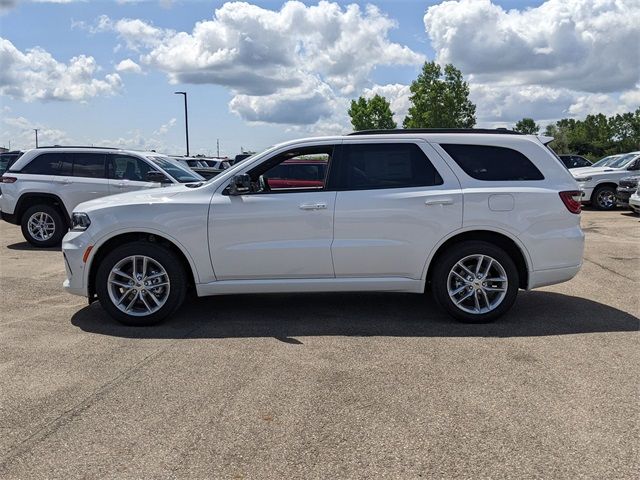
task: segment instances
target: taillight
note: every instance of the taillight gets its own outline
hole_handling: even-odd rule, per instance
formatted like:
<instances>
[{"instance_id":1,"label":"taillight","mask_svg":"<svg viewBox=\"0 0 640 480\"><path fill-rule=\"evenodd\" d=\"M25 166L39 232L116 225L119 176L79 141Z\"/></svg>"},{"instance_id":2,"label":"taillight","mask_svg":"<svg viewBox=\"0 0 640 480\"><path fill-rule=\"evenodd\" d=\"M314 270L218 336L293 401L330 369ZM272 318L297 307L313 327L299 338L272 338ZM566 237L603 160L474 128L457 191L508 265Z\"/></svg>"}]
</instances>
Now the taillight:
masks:
<instances>
[{"instance_id":1,"label":"taillight","mask_svg":"<svg viewBox=\"0 0 640 480\"><path fill-rule=\"evenodd\" d=\"M560 197L568 210L572 213L576 214L580 214L582 205L581 202L582 195L581 191L564 191L559 193Z\"/></svg>"},{"instance_id":2,"label":"taillight","mask_svg":"<svg viewBox=\"0 0 640 480\"><path fill-rule=\"evenodd\" d=\"M5 176L1 177L1 183L6 183L8 184L13 183L17 181L17 179L16 177L12 177Z\"/></svg>"}]
</instances>

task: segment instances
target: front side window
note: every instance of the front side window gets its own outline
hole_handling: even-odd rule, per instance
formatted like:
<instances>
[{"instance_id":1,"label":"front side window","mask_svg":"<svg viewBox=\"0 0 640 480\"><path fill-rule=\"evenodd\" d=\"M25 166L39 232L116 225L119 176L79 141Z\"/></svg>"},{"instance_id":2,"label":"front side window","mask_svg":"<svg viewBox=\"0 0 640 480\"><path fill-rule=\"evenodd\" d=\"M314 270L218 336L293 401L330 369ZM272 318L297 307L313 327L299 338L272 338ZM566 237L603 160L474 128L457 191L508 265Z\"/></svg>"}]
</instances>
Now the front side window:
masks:
<instances>
[{"instance_id":1,"label":"front side window","mask_svg":"<svg viewBox=\"0 0 640 480\"><path fill-rule=\"evenodd\" d=\"M440 185L444 182L426 155L418 145L411 143L375 143L373 144L347 144L342 146L338 183L340 189L349 190L387 189Z\"/></svg>"},{"instance_id":2,"label":"front side window","mask_svg":"<svg viewBox=\"0 0 640 480\"><path fill-rule=\"evenodd\" d=\"M328 146L305 147L294 149L280 154L249 172L252 183L252 192L259 193L277 191L321 190L325 188L329 166L334 148L333 144Z\"/></svg>"},{"instance_id":3,"label":"front side window","mask_svg":"<svg viewBox=\"0 0 640 480\"><path fill-rule=\"evenodd\" d=\"M73 163L73 177L100 178L105 178L105 155L103 154L77 152L79 153L71 153L67 154L67 160Z\"/></svg>"},{"instance_id":4,"label":"front side window","mask_svg":"<svg viewBox=\"0 0 640 480\"><path fill-rule=\"evenodd\" d=\"M109 160L108 164L109 176L110 179L137 181L146 181L146 174L153 169L147 164L147 163L136 157L125 155L109 155Z\"/></svg>"},{"instance_id":5,"label":"front side window","mask_svg":"<svg viewBox=\"0 0 640 480\"><path fill-rule=\"evenodd\" d=\"M441 146L466 174L475 179L486 181L512 181L543 180L544 176L528 158L520 152L510 148L494 146L457 144L441 144Z\"/></svg>"}]
</instances>

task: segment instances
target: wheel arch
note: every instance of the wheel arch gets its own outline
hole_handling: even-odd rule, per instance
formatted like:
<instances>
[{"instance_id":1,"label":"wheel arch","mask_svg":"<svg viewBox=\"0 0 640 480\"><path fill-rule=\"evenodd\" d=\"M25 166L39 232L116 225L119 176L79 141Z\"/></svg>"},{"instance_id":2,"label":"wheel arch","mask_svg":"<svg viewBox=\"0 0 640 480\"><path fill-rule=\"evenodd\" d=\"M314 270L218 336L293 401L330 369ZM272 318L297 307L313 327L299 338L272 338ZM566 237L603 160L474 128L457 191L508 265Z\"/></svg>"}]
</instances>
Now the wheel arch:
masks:
<instances>
[{"instance_id":1,"label":"wheel arch","mask_svg":"<svg viewBox=\"0 0 640 480\"><path fill-rule=\"evenodd\" d=\"M426 275L423 276L425 280L425 289L427 289L430 283L434 268L438 260L445 251L452 246L458 243L471 240L482 241L493 244L505 250L513 260L518 271L519 279L519 287L523 289L527 289L529 284L530 258L526 249L517 238L505 232L484 228L478 228L455 232L434 248L426 265Z\"/></svg>"},{"instance_id":2,"label":"wheel arch","mask_svg":"<svg viewBox=\"0 0 640 480\"><path fill-rule=\"evenodd\" d=\"M68 226L71 224L69 214L63 202L59 196L51 193L28 192L21 195L16 204L14 211L16 221L19 225L22 221L22 217L25 211L32 206L40 204L44 204L51 205L58 209L62 215Z\"/></svg>"},{"instance_id":3,"label":"wheel arch","mask_svg":"<svg viewBox=\"0 0 640 480\"><path fill-rule=\"evenodd\" d=\"M87 291L87 295L90 302L94 299L96 294L95 287L95 280L99 264L106 255L115 248L125 244L140 241L146 241L163 245L173 251L182 264L189 280L189 286L195 286L198 282L198 273L193 260L186 250L179 242L163 233L147 230L138 230L134 231L120 232L107 237L103 237L100 241L95 243L91 251L90 257L87 261L86 279Z\"/></svg>"}]
</instances>

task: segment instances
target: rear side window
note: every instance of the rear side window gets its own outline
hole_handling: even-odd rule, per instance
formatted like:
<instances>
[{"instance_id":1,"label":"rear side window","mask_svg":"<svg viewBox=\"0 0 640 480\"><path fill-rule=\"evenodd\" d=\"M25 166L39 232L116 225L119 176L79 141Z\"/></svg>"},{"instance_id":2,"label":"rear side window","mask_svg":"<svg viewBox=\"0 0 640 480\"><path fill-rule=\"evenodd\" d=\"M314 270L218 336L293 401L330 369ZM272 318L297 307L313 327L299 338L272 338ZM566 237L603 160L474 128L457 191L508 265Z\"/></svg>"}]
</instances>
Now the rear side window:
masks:
<instances>
[{"instance_id":1,"label":"rear side window","mask_svg":"<svg viewBox=\"0 0 640 480\"><path fill-rule=\"evenodd\" d=\"M342 146L342 152L340 158L339 188L345 190L387 189L412 187L441 185L443 180L425 154L415 143L376 143L374 144L346 144Z\"/></svg>"},{"instance_id":2,"label":"rear side window","mask_svg":"<svg viewBox=\"0 0 640 480\"><path fill-rule=\"evenodd\" d=\"M108 165L109 169L109 178L120 180L141 181L145 181L147 172L153 169L147 164L147 163L138 158L125 155L117 155L109 155L109 161Z\"/></svg>"},{"instance_id":3,"label":"rear side window","mask_svg":"<svg viewBox=\"0 0 640 480\"><path fill-rule=\"evenodd\" d=\"M64 153L44 153L35 158L20 170L21 173L44 175L71 175L71 164L68 162Z\"/></svg>"},{"instance_id":4,"label":"rear side window","mask_svg":"<svg viewBox=\"0 0 640 480\"><path fill-rule=\"evenodd\" d=\"M530 160L520 152L510 148L493 146L479 145L449 144L441 144L441 146L466 174L476 179L486 181L511 181L534 180L543 180L544 176Z\"/></svg>"},{"instance_id":5,"label":"rear side window","mask_svg":"<svg viewBox=\"0 0 640 480\"><path fill-rule=\"evenodd\" d=\"M73 176L77 177L96 178L105 178L105 154L85 153L78 152L80 153L73 153L67 154L68 159L73 161Z\"/></svg>"}]
</instances>

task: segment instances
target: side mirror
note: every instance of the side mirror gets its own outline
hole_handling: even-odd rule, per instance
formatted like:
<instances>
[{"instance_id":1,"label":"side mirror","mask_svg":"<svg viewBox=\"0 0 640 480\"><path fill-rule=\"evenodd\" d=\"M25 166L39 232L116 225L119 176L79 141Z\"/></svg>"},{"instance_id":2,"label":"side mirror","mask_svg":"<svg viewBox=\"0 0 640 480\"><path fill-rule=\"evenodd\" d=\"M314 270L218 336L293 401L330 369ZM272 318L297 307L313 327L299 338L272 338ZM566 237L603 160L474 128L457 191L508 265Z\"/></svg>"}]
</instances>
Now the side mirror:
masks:
<instances>
[{"instance_id":1,"label":"side mirror","mask_svg":"<svg viewBox=\"0 0 640 480\"><path fill-rule=\"evenodd\" d=\"M635 160L632 164L627 167L627 170L631 171L640 170L640 160Z\"/></svg>"},{"instance_id":2,"label":"side mirror","mask_svg":"<svg viewBox=\"0 0 640 480\"><path fill-rule=\"evenodd\" d=\"M163 184L168 183L173 183L164 174L158 171L149 171L146 175L146 181L151 182L155 182Z\"/></svg>"},{"instance_id":3,"label":"side mirror","mask_svg":"<svg viewBox=\"0 0 640 480\"><path fill-rule=\"evenodd\" d=\"M229 195L240 195L244 193L249 193L251 186L251 179L249 174L246 173L233 176L229 185Z\"/></svg>"}]
</instances>

